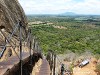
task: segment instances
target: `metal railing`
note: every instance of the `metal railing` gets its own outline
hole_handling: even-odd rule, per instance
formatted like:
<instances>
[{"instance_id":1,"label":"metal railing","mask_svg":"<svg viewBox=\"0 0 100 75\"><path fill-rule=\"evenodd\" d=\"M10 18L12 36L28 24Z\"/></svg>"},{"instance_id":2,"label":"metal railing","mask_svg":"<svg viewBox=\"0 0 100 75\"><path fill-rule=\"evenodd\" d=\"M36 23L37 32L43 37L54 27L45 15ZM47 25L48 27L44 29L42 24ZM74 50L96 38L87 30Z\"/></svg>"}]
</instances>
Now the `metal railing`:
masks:
<instances>
[{"instance_id":1,"label":"metal railing","mask_svg":"<svg viewBox=\"0 0 100 75\"><path fill-rule=\"evenodd\" d=\"M48 50L47 57L46 58L49 63L50 67L51 73L50 75L58 75L59 73L57 73L56 69L58 69L58 64L60 66L64 63L58 58L58 56L55 51L51 50ZM60 73L62 75L64 74L66 70L67 75L68 74L69 75L71 75L71 72L68 70L64 68L65 69L61 72ZM62 67L60 67L59 70L61 70ZM62 73L63 71L63 74Z\"/></svg>"},{"instance_id":2,"label":"metal railing","mask_svg":"<svg viewBox=\"0 0 100 75\"><path fill-rule=\"evenodd\" d=\"M19 59L20 65L20 75L22 75L22 65L23 67L22 60L23 62L22 57L23 49L22 51L23 46L26 47L30 48L29 49L29 51L30 59L31 61L32 59L32 51L34 50L38 52L40 47L39 46L38 42L37 42L35 37L33 35L32 37L31 28L27 28L29 29L27 30L25 28L22 24L20 20L16 26L15 24L15 28L14 26L11 33L7 33L10 35L6 35L5 33L6 32L2 30L6 28L4 28L0 29L1 34L2 34L5 39L5 41L4 45L1 45L0 47L2 50L0 53L0 60L2 58L4 54L8 47L11 47L12 49L15 53ZM17 53L15 49L16 49L17 46L19 48L19 52L20 52L18 55L18 51ZM25 38L22 34L23 31L25 31L23 32L27 34L24 36L26 36ZM16 36L18 37L14 38L15 34L18 34ZM15 41L12 40L15 39L17 38L17 40ZM30 63L30 64L33 62L30 61ZM27 31L27 32L27 33L25 32ZM17 45L16 43L17 41Z\"/></svg>"},{"instance_id":3,"label":"metal railing","mask_svg":"<svg viewBox=\"0 0 100 75\"><path fill-rule=\"evenodd\" d=\"M54 51L50 50L48 50L47 57L46 58L49 63L51 72L50 75L55 75L55 74L56 70L55 72L56 66L56 53Z\"/></svg>"}]
</instances>

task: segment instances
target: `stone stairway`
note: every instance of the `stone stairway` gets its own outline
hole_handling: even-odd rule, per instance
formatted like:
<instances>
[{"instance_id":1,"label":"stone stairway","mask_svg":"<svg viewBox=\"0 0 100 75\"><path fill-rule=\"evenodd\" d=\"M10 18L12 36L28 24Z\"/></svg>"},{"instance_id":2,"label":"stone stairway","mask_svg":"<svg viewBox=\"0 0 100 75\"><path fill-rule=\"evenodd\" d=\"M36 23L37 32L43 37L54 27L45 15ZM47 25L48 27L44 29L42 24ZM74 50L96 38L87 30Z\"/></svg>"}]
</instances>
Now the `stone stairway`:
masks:
<instances>
[{"instance_id":1,"label":"stone stairway","mask_svg":"<svg viewBox=\"0 0 100 75\"><path fill-rule=\"evenodd\" d=\"M33 75L50 75L50 68L49 64L46 59L40 59L36 64L33 69L32 74Z\"/></svg>"}]
</instances>

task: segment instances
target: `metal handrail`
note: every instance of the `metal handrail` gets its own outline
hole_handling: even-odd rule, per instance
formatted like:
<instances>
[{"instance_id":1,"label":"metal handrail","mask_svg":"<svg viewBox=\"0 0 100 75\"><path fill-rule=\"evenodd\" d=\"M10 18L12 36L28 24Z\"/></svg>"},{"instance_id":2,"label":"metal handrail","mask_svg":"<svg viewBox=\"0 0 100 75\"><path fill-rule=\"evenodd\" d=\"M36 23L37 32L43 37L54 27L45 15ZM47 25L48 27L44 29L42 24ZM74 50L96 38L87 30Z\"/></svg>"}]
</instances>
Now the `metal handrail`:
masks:
<instances>
[{"instance_id":1,"label":"metal handrail","mask_svg":"<svg viewBox=\"0 0 100 75\"><path fill-rule=\"evenodd\" d=\"M17 28L18 24L17 23L17 27L16 25L11 35L10 35L5 39L7 40L3 49L0 54L0 60L3 55L6 49L6 45L8 44L15 32ZM0 30L0 31L3 35L5 37L4 33Z\"/></svg>"},{"instance_id":2,"label":"metal handrail","mask_svg":"<svg viewBox=\"0 0 100 75\"><path fill-rule=\"evenodd\" d=\"M22 46L28 46L30 50L29 50L29 54L30 54L30 60L31 60L30 65L32 63L32 51L31 50L33 50L35 48L35 50L37 50L38 53L40 50L39 50L40 49L39 46L36 46L39 45L38 41L36 40L36 38L32 38L31 28L30 27L28 31L27 37L23 39L22 39L22 28L23 28L23 25L22 25L21 21L19 21L19 23L13 29L11 34L9 34L9 36L7 37L5 36L5 34L2 32L2 30L0 30L0 31L4 38L5 37L6 40L5 40L5 44L0 46L0 48L3 48L0 54L0 59L1 59L5 51L5 52L7 47L12 47L14 51L19 59L20 60L20 75L22 75L22 65L23 65L22 62L23 60L22 60ZM19 32L18 41L19 41L19 45L18 44L17 45L13 43L14 45L11 44L13 36L13 38L17 30ZM15 50L16 47L19 47L20 50L20 54L18 55L18 53ZM23 43L22 42L26 42L26 45L23 45ZM10 44L8 45L8 44ZM20 55L20 56L19 56Z\"/></svg>"}]
</instances>

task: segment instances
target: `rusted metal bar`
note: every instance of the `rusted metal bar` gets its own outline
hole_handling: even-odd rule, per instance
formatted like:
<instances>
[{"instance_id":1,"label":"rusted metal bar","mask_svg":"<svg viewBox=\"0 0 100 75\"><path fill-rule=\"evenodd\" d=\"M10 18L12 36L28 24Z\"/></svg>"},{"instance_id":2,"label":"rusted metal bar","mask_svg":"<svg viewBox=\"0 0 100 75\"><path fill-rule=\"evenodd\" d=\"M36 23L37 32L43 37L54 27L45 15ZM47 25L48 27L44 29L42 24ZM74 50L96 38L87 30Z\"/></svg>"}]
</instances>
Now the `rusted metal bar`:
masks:
<instances>
[{"instance_id":1,"label":"rusted metal bar","mask_svg":"<svg viewBox=\"0 0 100 75\"><path fill-rule=\"evenodd\" d=\"M54 57L53 53L51 51L51 63L50 61L51 65L50 63L52 73L53 75L53 69Z\"/></svg>"},{"instance_id":2,"label":"rusted metal bar","mask_svg":"<svg viewBox=\"0 0 100 75\"><path fill-rule=\"evenodd\" d=\"M20 45L17 45L13 46L0 46L0 48L5 47L19 47ZM24 45L22 45L22 46L26 46Z\"/></svg>"},{"instance_id":3,"label":"rusted metal bar","mask_svg":"<svg viewBox=\"0 0 100 75\"><path fill-rule=\"evenodd\" d=\"M32 66L32 53L31 55L32 51L31 52L32 48L32 38L31 33L31 29L29 29L29 35L30 39L29 37L30 43L30 63Z\"/></svg>"},{"instance_id":4,"label":"rusted metal bar","mask_svg":"<svg viewBox=\"0 0 100 75\"><path fill-rule=\"evenodd\" d=\"M20 75L22 75L22 34L21 30L22 24L20 20L19 25L19 32L20 44L19 42L20 48Z\"/></svg>"},{"instance_id":5,"label":"rusted metal bar","mask_svg":"<svg viewBox=\"0 0 100 75\"><path fill-rule=\"evenodd\" d=\"M54 61L53 65L54 63L53 68L53 75L55 75L55 71L56 65L56 54L54 54Z\"/></svg>"}]
</instances>

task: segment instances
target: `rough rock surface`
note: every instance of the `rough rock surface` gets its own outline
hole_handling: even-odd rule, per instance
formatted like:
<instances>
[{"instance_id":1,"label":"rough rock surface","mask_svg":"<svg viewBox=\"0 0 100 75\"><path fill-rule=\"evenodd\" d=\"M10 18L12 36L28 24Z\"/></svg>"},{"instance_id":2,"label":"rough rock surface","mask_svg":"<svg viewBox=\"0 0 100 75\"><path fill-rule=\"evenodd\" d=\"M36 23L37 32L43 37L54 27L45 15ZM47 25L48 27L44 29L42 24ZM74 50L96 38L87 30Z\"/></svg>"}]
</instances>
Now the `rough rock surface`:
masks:
<instances>
[{"instance_id":1,"label":"rough rock surface","mask_svg":"<svg viewBox=\"0 0 100 75\"><path fill-rule=\"evenodd\" d=\"M27 28L27 19L23 10L21 6L18 1L19 0L0 0L0 30L1 31L2 30L6 37L10 34L12 33L13 29L19 22L19 20L20 20L23 26L22 33L24 36L26 32L25 31ZM5 38L2 34L0 31L0 34L0 45L6 44L5 43ZM19 39L17 39L18 34L18 30L17 32L13 34L16 36L12 36L15 38L12 38L12 41L16 42L14 41ZM3 48L0 48L0 52L2 49ZM4 28L3 30L1 29Z\"/></svg>"},{"instance_id":2,"label":"rough rock surface","mask_svg":"<svg viewBox=\"0 0 100 75\"><path fill-rule=\"evenodd\" d=\"M19 19L20 20L21 20L24 25L26 25L26 21L27 23L26 18L24 12L18 1L19 0L0 0L0 27L1 25L5 26L6 30L9 30L10 31L12 27L13 29L13 26L17 24Z\"/></svg>"},{"instance_id":3,"label":"rough rock surface","mask_svg":"<svg viewBox=\"0 0 100 75\"><path fill-rule=\"evenodd\" d=\"M17 23L18 25L19 19L21 21L25 28L26 28L27 22L27 20L24 12L18 1L19 0L0 0L0 30L2 25L3 26L5 27L5 31L9 32L10 33L11 33L13 28L14 28ZM0 39L1 41L3 40L1 39ZM23 31L23 33L24 33L24 32ZM1 37L0 36L0 38L1 38Z\"/></svg>"}]
</instances>

